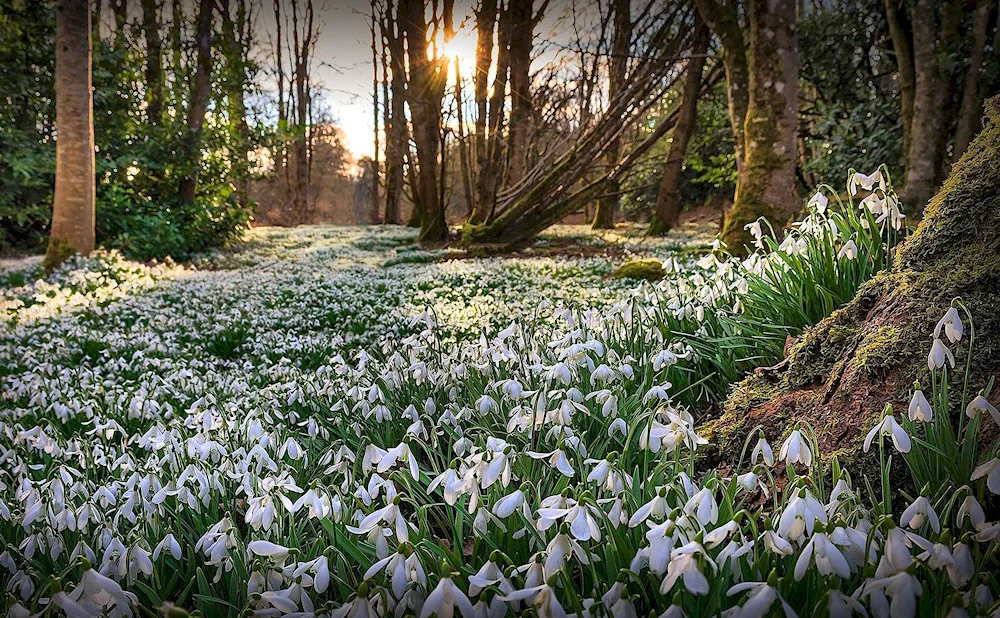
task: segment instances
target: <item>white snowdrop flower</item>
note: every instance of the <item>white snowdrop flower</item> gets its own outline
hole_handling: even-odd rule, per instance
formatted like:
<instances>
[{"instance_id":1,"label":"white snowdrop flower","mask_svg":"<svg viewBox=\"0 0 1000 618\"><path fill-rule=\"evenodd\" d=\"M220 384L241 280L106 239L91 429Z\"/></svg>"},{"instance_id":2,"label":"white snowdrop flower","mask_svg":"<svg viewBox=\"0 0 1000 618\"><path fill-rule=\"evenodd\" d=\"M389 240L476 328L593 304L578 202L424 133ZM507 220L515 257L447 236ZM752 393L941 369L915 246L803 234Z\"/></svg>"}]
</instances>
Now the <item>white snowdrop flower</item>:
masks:
<instances>
[{"instance_id":1,"label":"white snowdrop flower","mask_svg":"<svg viewBox=\"0 0 1000 618\"><path fill-rule=\"evenodd\" d=\"M464 592L454 584L450 577L443 576L436 587L427 597L424 603L419 618L429 618L434 615L440 618L451 618L457 609L464 618L474 618L475 616L472 604Z\"/></svg>"},{"instance_id":2,"label":"white snowdrop flower","mask_svg":"<svg viewBox=\"0 0 1000 618\"><path fill-rule=\"evenodd\" d=\"M810 467L812 462L812 451L808 441L802 436L800 431L797 429L791 432L782 445L778 455L780 459L790 465L796 463L800 463L806 467Z\"/></svg>"},{"instance_id":3,"label":"white snowdrop flower","mask_svg":"<svg viewBox=\"0 0 1000 618\"><path fill-rule=\"evenodd\" d=\"M521 489L517 489L499 500L494 504L493 513L498 517L504 519L511 516L520 509L526 516L530 515L527 508L525 493Z\"/></svg>"},{"instance_id":4,"label":"white snowdrop flower","mask_svg":"<svg viewBox=\"0 0 1000 618\"><path fill-rule=\"evenodd\" d=\"M816 569L822 574L827 576L834 575L846 579L851 576L851 568L843 553L824 533L815 533L803 548L796 562L794 570L794 577L796 581L801 581L806 573L811 561L815 564Z\"/></svg>"},{"instance_id":5,"label":"white snowdrop flower","mask_svg":"<svg viewBox=\"0 0 1000 618\"><path fill-rule=\"evenodd\" d=\"M574 477L575 471L570 462L565 452L560 448L550 452L544 452L526 451L531 458L539 460L546 460L551 467L556 469L562 474L568 477Z\"/></svg>"},{"instance_id":6,"label":"white snowdrop flower","mask_svg":"<svg viewBox=\"0 0 1000 618\"><path fill-rule=\"evenodd\" d=\"M849 193L853 196L857 194L859 187L866 191L873 191L877 185L880 189L885 190L885 181L879 169L871 174L867 175L857 172L853 173L849 179L848 183Z\"/></svg>"},{"instance_id":7,"label":"white snowdrop flower","mask_svg":"<svg viewBox=\"0 0 1000 618\"><path fill-rule=\"evenodd\" d=\"M652 360L652 364L654 371L659 371L667 367L675 365L678 361L678 356L668 349L669 350L663 350L656 354Z\"/></svg>"},{"instance_id":8,"label":"white snowdrop flower","mask_svg":"<svg viewBox=\"0 0 1000 618\"><path fill-rule=\"evenodd\" d=\"M501 599L508 602L528 601L533 608L534 607L539 618L565 618L569 616L558 600L554 589L546 583L535 586L527 586L523 589L507 595Z\"/></svg>"},{"instance_id":9,"label":"white snowdrop flower","mask_svg":"<svg viewBox=\"0 0 1000 618\"><path fill-rule=\"evenodd\" d=\"M969 418L973 418L981 412L988 412L992 417L997 425L1000 425L1000 411L994 406L980 393L966 406L966 414Z\"/></svg>"},{"instance_id":10,"label":"white snowdrop flower","mask_svg":"<svg viewBox=\"0 0 1000 618\"><path fill-rule=\"evenodd\" d=\"M821 191L816 191L809 200L807 206L820 214L824 214L828 206L829 200Z\"/></svg>"},{"instance_id":11,"label":"white snowdrop flower","mask_svg":"<svg viewBox=\"0 0 1000 618\"><path fill-rule=\"evenodd\" d=\"M727 590L727 596L733 596L745 592L750 593L745 602L733 614L739 618L763 618L768 615L771 607L776 601L780 602L785 618L797 618L796 613L780 595L777 589L777 577L774 582L745 582L736 584Z\"/></svg>"},{"instance_id":12,"label":"white snowdrop flower","mask_svg":"<svg viewBox=\"0 0 1000 618\"><path fill-rule=\"evenodd\" d=\"M808 489L803 488L789 501L779 519L779 524L777 530L778 535L792 541L798 541L808 535L812 535L816 522L827 523L827 517L825 509Z\"/></svg>"},{"instance_id":13,"label":"white snowdrop flower","mask_svg":"<svg viewBox=\"0 0 1000 618\"><path fill-rule=\"evenodd\" d=\"M940 523L937 515L927 498L923 496L919 496L905 509L900 518L900 526L909 527L915 530L919 528L927 521L930 525L932 530L936 532L940 532Z\"/></svg>"},{"instance_id":14,"label":"white snowdrop flower","mask_svg":"<svg viewBox=\"0 0 1000 618\"><path fill-rule=\"evenodd\" d=\"M935 327L933 337L936 339L940 338L942 329L943 329L949 341L953 343L960 341L964 332L964 328L958 310L954 307L950 307L943 316L937 323Z\"/></svg>"},{"instance_id":15,"label":"white snowdrop flower","mask_svg":"<svg viewBox=\"0 0 1000 618\"><path fill-rule=\"evenodd\" d=\"M850 239L842 246L838 252L838 258L851 261L855 260L858 256L859 251L856 242L852 239Z\"/></svg>"},{"instance_id":16,"label":"white snowdrop flower","mask_svg":"<svg viewBox=\"0 0 1000 618\"><path fill-rule=\"evenodd\" d=\"M977 499L971 493L963 500L956 513L956 522L960 527L967 517L974 528L978 528L986 523L985 513Z\"/></svg>"},{"instance_id":17,"label":"white snowdrop flower","mask_svg":"<svg viewBox=\"0 0 1000 618\"><path fill-rule=\"evenodd\" d=\"M751 462L755 465L760 458L769 467L774 465L775 461L772 449L762 434L761 434L751 453Z\"/></svg>"},{"instance_id":18,"label":"white snowdrop flower","mask_svg":"<svg viewBox=\"0 0 1000 618\"><path fill-rule=\"evenodd\" d=\"M847 595L840 591L832 588L828 593L827 600L827 607L830 618L851 618L856 615L864 617L868 617L868 612L860 601L852 596Z\"/></svg>"},{"instance_id":19,"label":"white snowdrop flower","mask_svg":"<svg viewBox=\"0 0 1000 618\"><path fill-rule=\"evenodd\" d=\"M988 488L993 494L1000 495L1000 459L994 458L974 468L971 480L976 481L986 476L986 484Z\"/></svg>"},{"instance_id":20,"label":"white snowdrop flower","mask_svg":"<svg viewBox=\"0 0 1000 618\"><path fill-rule=\"evenodd\" d=\"M928 355L928 369L932 371L945 366L946 361L953 369L955 366L955 359L952 353L943 343L939 338L935 337L933 341L931 349Z\"/></svg>"},{"instance_id":21,"label":"white snowdrop flower","mask_svg":"<svg viewBox=\"0 0 1000 618\"><path fill-rule=\"evenodd\" d=\"M499 411L499 407L496 401L488 395L484 395L479 398L476 403L476 407L480 415L484 416Z\"/></svg>"},{"instance_id":22,"label":"white snowdrop flower","mask_svg":"<svg viewBox=\"0 0 1000 618\"><path fill-rule=\"evenodd\" d=\"M690 498L683 508L684 512L690 515L694 515L699 522L704 526L716 523L719 516L718 507L713 492L707 488L703 488Z\"/></svg>"},{"instance_id":23,"label":"white snowdrop flower","mask_svg":"<svg viewBox=\"0 0 1000 618\"><path fill-rule=\"evenodd\" d=\"M766 530L762 535L762 540L763 544L767 550L778 555L786 556L794 554L794 549L792 545L774 531L770 530Z\"/></svg>"},{"instance_id":24,"label":"white snowdrop flower","mask_svg":"<svg viewBox=\"0 0 1000 618\"><path fill-rule=\"evenodd\" d=\"M666 595L671 591L678 580L682 580L687 591L695 596L708 594L710 587L707 577L702 573L698 557L715 571L719 570L714 562L705 552L701 545L694 541L673 550L667 569L667 574L660 586L660 593Z\"/></svg>"},{"instance_id":25,"label":"white snowdrop flower","mask_svg":"<svg viewBox=\"0 0 1000 618\"><path fill-rule=\"evenodd\" d=\"M917 384L910 402L908 412L909 419L913 421L919 420L925 422L930 422L933 417L933 412L931 407L921 389Z\"/></svg>"},{"instance_id":26,"label":"white snowdrop flower","mask_svg":"<svg viewBox=\"0 0 1000 618\"><path fill-rule=\"evenodd\" d=\"M264 540L256 540L250 542L247 547L248 551L255 555L259 556L268 557L276 560L280 560L286 557L289 553L289 548Z\"/></svg>"},{"instance_id":27,"label":"white snowdrop flower","mask_svg":"<svg viewBox=\"0 0 1000 618\"><path fill-rule=\"evenodd\" d=\"M905 531L901 528L893 526L887 533L884 549L884 555L888 563L896 570L902 571L909 567L913 561L913 557L910 549L912 546L912 541Z\"/></svg>"},{"instance_id":28,"label":"white snowdrop flower","mask_svg":"<svg viewBox=\"0 0 1000 618\"><path fill-rule=\"evenodd\" d=\"M888 615L894 618L917 616L917 597L923 594L922 586L917 578L905 571L900 572L883 578L868 581L863 588L862 595L872 595L875 590L885 593L891 600L888 608Z\"/></svg>"},{"instance_id":29,"label":"white snowdrop flower","mask_svg":"<svg viewBox=\"0 0 1000 618\"><path fill-rule=\"evenodd\" d=\"M877 436L883 436L890 437L896 450L902 453L906 453L910 451L911 447L911 440L904 430L891 414L887 414L884 418L871 429L866 436L863 446L863 451L868 452L871 447L873 439Z\"/></svg>"}]
</instances>

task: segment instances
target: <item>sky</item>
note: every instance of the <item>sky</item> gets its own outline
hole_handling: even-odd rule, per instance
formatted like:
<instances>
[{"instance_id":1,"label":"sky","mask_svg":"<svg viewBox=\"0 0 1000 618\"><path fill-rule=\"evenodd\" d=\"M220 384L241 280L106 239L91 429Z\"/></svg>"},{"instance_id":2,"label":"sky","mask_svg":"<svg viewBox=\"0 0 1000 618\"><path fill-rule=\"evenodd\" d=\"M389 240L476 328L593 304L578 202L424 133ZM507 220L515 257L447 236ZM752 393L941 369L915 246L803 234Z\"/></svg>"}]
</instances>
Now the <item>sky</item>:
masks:
<instances>
[{"instance_id":1,"label":"sky","mask_svg":"<svg viewBox=\"0 0 1000 618\"><path fill-rule=\"evenodd\" d=\"M372 155L374 148L374 122L372 104L372 81L371 34L369 28L370 0L313 0L317 19L322 24L315 55L314 79L322 84L324 100L333 120L343 131L347 148L358 158ZM447 51L459 58L461 72L467 80L474 66L475 36L471 14L472 0L457 0L455 17L458 33ZM550 5L543 23L536 31L537 35L546 36L564 16L568 3L554 0ZM272 5L266 0L260 19L265 29L274 36L274 19Z\"/></svg>"},{"instance_id":2,"label":"sky","mask_svg":"<svg viewBox=\"0 0 1000 618\"><path fill-rule=\"evenodd\" d=\"M358 158L372 155L374 148L374 126L372 92L373 71L371 54L370 5L369 0L314 0L317 20L321 22L321 29L315 55L314 78L323 85L323 98L334 122L343 130L347 148ZM475 46L470 22L461 31L452 49L460 55L460 63L467 68L473 62ZM270 3L266 6L261 16L264 27L274 35L274 18ZM461 20L468 8L460 0L456 12L456 21Z\"/></svg>"}]
</instances>

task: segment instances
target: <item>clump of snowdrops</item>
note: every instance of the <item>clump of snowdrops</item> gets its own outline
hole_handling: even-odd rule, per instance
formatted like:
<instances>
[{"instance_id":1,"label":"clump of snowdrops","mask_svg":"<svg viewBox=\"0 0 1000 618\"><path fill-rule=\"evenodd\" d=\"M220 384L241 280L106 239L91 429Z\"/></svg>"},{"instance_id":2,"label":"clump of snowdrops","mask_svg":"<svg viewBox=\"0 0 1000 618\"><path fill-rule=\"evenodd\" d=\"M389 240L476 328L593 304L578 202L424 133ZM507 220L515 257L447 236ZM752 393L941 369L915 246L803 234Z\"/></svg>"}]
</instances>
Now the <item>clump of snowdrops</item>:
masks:
<instances>
[{"instance_id":1,"label":"clump of snowdrops","mask_svg":"<svg viewBox=\"0 0 1000 618\"><path fill-rule=\"evenodd\" d=\"M0 414L0 578L7 615L132 616L156 611L305 616L538 616L891 615L988 615L994 611L999 524L989 506L1000 485L996 446L980 451L981 427L996 421L987 390L966 400L946 391L954 346L966 332L957 308L944 316L929 351L930 395L915 396L905 420L880 419L869 439L884 459L880 478L855 478L820 452L807 426L781 436L750 432L742 459L730 472L698 470L698 450L705 445L685 400L706 381L699 368L704 343L658 327L651 314L694 322L730 298L703 293L697 303L651 303L648 287L590 309L573 308L566 297L538 301L528 280L506 326L468 338L448 324L464 295L497 305L510 272L499 266L483 279L447 265L360 269L333 246L298 264L267 262L243 271L200 274L75 319L69 315L20 329L4 343L4 359L37 347L53 358L4 375ZM903 453L921 495L893 494L888 482L895 450ZM391 309L409 294L408 281L436 307L399 324ZM324 281L317 266L335 254L345 271ZM442 275L469 287L456 297L434 286ZM558 264L537 280L550 289L560 277ZM354 327L389 321L378 337ZM969 463L955 466L951 453L960 451ZM98 344L76 352L82 339Z\"/></svg>"}]
</instances>

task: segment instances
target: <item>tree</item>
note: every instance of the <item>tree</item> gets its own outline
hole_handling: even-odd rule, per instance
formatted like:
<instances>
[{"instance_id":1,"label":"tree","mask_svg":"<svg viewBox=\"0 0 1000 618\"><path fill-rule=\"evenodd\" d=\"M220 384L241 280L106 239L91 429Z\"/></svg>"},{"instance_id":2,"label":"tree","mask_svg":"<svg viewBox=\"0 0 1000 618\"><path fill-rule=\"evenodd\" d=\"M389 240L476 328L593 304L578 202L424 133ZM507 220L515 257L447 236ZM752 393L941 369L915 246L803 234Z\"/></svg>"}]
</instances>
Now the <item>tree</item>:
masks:
<instances>
[{"instance_id":1,"label":"tree","mask_svg":"<svg viewBox=\"0 0 1000 618\"><path fill-rule=\"evenodd\" d=\"M386 103L388 111L388 120L386 124L386 190L385 223L397 224L401 222L400 216L402 196L404 187L404 175L406 152L409 147L409 131L405 112L406 100L406 67L404 34L394 11L394 2L388 0L382 16L381 30L391 75L389 99Z\"/></svg>"},{"instance_id":2,"label":"tree","mask_svg":"<svg viewBox=\"0 0 1000 618\"><path fill-rule=\"evenodd\" d=\"M162 56L162 45L158 15L159 7L156 0L141 0L142 16L142 27L146 44L146 90L147 112L148 121L154 126L158 125L161 120L163 104L164 74Z\"/></svg>"},{"instance_id":3,"label":"tree","mask_svg":"<svg viewBox=\"0 0 1000 618\"><path fill-rule=\"evenodd\" d=\"M996 0L979 1L970 16L965 10L966 2L959 0L915 0L911 3L894 0L885 0L886 17L890 27L899 76L905 152L905 178L901 196L909 211L918 216L947 174L948 164L961 156L968 144L980 114L985 93L980 82L989 25L989 13ZM966 46L962 31L970 19L971 45ZM951 95L960 91L961 97L958 101ZM948 155L949 141L952 146L952 156Z\"/></svg>"},{"instance_id":4,"label":"tree","mask_svg":"<svg viewBox=\"0 0 1000 618\"><path fill-rule=\"evenodd\" d=\"M668 156L657 196L656 209L648 230L649 235L662 235L669 231L677 222L681 211L680 194L681 174L689 140L695 125L697 113L697 102L701 92L703 70L705 63L710 33L707 26L698 19L696 26L697 30L686 72L677 122L672 132L672 137Z\"/></svg>"},{"instance_id":5,"label":"tree","mask_svg":"<svg viewBox=\"0 0 1000 618\"><path fill-rule=\"evenodd\" d=\"M56 146L56 172L52 224L45 265L49 269L56 267L74 252L88 254L93 250L95 242L95 202L96 198L94 121L91 64L91 16L87 3L70 0L60 0L57 5L56 22L56 120L58 131Z\"/></svg>"},{"instance_id":6,"label":"tree","mask_svg":"<svg viewBox=\"0 0 1000 618\"><path fill-rule=\"evenodd\" d=\"M181 183L179 192L180 200L191 205L195 200L200 168L202 131L210 97L210 87L212 64L212 42L213 34L212 21L214 0L199 0L199 7L196 38L197 54L196 66L191 86L191 94L186 126L186 134L184 154L189 170Z\"/></svg>"},{"instance_id":7,"label":"tree","mask_svg":"<svg viewBox=\"0 0 1000 618\"><path fill-rule=\"evenodd\" d=\"M442 121L442 101L447 78L447 60L436 49L429 49L429 25L426 18L424 0L401 0L398 17L402 23L406 39L409 68L409 79L407 95L413 127L413 134L416 150L416 189L415 200L422 214L419 238L423 242L433 242L446 240L448 234L442 193L439 186Z\"/></svg>"},{"instance_id":8,"label":"tree","mask_svg":"<svg viewBox=\"0 0 1000 618\"><path fill-rule=\"evenodd\" d=\"M614 29L609 72L609 98L614 99L621 90L627 78L628 58L631 42L632 33L631 0L614 0ZM592 226L595 229L614 229L615 215L619 205L620 187L619 182L611 182L607 188L607 194L599 200ZM621 156L621 137L616 137L610 146L607 155L608 164L613 166Z\"/></svg>"},{"instance_id":9,"label":"tree","mask_svg":"<svg viewBox=\"0 0 1000 618\"><path fill-rule=\"evenodd\" d=\"M743 253L751 240L744 226L762 217L782 226L799 207L795 169L797 148L798 52L796 29L798 4L795 0L749 0L746 5L749 39L744 53L739 28L739 12L735 1L696 0L701 16L713 29L723 45L734 130L738 146L742 143L742 152L737 151L738 178L734 204L723 226L722 239L735 254ZM745 115L741 123L739 115L744 87L747 93ZM743 74L743 53L746 70Z\"/></svg>"},{"instance_id":10,"label":"tree","mask_svg":"<svg viewBox=\"0 0 1000 618\"><path fill-rule=\"evenodd\" d=\"M1000 251L1000 97L987 102L983 127L938 193L928 203L921 224L899 249L893 266L863 285L850 303L807 331L790 347L784 366L759 371L738 385L724 407L724 413L711 429L723 444L726 436L744 436L753 425L765 424L769 435L778 435L795 423L808 423L818 434L821 452L854 452L885 404L905 405L910 387L927 371L928 334L956 297L961 297L975 321L976 380L986 381L1000 363ZM956 371L955 379L962 380L962 371Z\"/></svg>"}]
</instances>

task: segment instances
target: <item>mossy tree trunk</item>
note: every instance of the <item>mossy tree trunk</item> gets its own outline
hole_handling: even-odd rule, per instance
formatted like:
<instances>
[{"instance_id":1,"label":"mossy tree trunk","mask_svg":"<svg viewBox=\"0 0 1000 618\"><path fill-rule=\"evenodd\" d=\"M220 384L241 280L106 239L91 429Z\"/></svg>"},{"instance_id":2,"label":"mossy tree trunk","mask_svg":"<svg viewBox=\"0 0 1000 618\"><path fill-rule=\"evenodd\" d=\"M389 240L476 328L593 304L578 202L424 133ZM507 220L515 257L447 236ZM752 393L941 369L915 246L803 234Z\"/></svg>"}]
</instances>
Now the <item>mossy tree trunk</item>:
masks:
<instances>
[{"instance_id":1,"label":"mossy tree trunk","mask_svg":"<svg viewBox=\"0 0 1000 618\"><path fill-rule=\"evenodd\" d=\"M800 206L795 172L797 147L797 105L798 83L797 2L793 0L751 0L747 5L750 32L748 52L749 100L744 128L744 164L738 175L734 204L724 223L722 239L734 253L741 254L752 241L744 226L764 216L776 225L783 225Z\"/></svg>"},{"instance_id":2,"label":"mossy tree trunk","mask_svg":"<svg viewBox=\"0 0 1000 618\"><path fill-rule=\"evenodd\" d=\"M863 285L853 301L807 332L790 349L784 369L759 371L738 385L726 403L722 416L705 428L723 448L722 458L736 455L749 429L763 423L770 439L778 439L797 422L807 422L816 430L823 453L857 454L861 440L887 402L905 407L912 382L926 376L926 360L934 325L955 297L961 297L973 316L976 334L973 369L975 384L983 384L989 376L1000 373L1000 241L1000 97L988 101L982 129L937 195L928 203L922 223L899 249L894 266ZM968 337L952 348L960 357L968 351Z\"/></svg>"},{"instance_id":3,"label":"mossy tree trunk","mask_svg":"<svg viewBox=\"0 0 1000 618\"><path fill-rule=\"evenodd\" d=\"M91 17L87 3L64 0L57 4L56 55L56 123L58 130L56 145L56 177L51 232L45 264L48 269L56 267L72 254L77 252L86 254L93 250L95 242L95 146L91 67Z\"/></svg>"}]
</instances>

